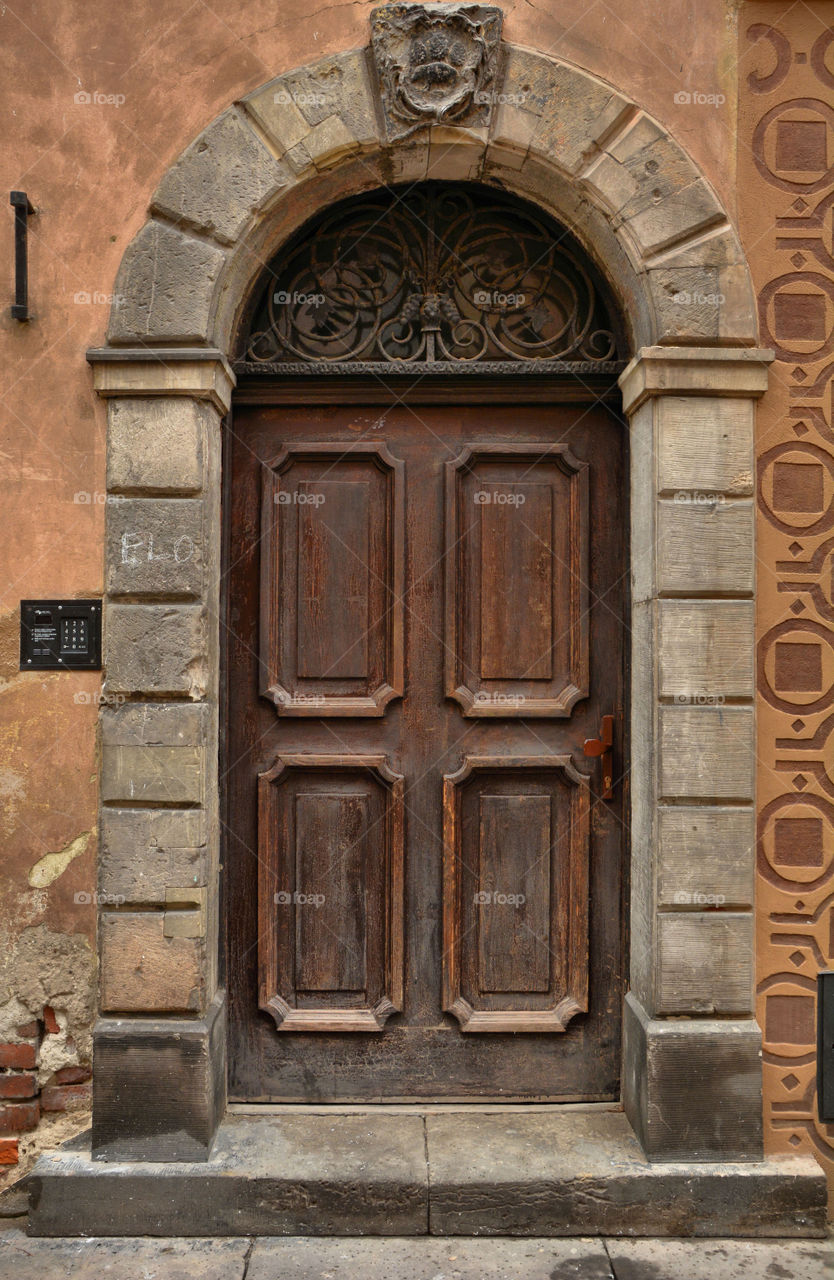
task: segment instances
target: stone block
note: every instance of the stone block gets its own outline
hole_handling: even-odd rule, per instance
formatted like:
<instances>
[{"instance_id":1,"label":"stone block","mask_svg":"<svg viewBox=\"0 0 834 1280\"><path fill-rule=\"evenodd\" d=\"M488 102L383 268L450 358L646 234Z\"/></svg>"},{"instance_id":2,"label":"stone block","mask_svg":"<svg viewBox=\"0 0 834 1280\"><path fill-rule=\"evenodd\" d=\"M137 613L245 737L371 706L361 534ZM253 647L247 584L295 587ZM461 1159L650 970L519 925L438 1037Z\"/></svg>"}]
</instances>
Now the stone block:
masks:
<instances>
[{"instance_id":1,"label":"stone block","mask_svg":"<svg viewBox=\"0 0 834 1280\"><path fill-rule=\"evenodd\" d=\"M95 1073L93 1091L92 1158L97 1161L167 1161L202 1162L209 1158L216 1129L225 1109L226 1065L226 1034L225 1001L223 992L217 994L202 1019L99 1019L94 1034Z\"/></svg>"},{"instance_id":2,"label":"stone block","mask_svg":"<svg viewBox=\"0 0 834 1280\"><path fill-rule=\"evenodd\" d=\"M165 905L168 887L192 885L196 888L206 884L207 852L205 841L205 815L201 810L135 809L104 808L101 815L100 886L102 893L130 904Z\"/></svg>"},{"instance_id":3,"label":"stone block","mask_svg":"<svg viewBox=\"0 0 834 1280\"><path fill-rule=\"evenodd\" d=\"M745 500L724 500L721 495L684 492L671 501L659 501L657 508L657 588L659 593L690 595L752 595L754 586L754 512L752 503Z\"/></svg>"},{"instance_id":4,"label":"stone block","mask_svg":"<svg viewBox=\"0 0 834 1280\"><path fill-rule=\"evenodd\" d=\"M107 508L107 590L110 595L157 595L200 596L204 583L204 507L200 499L129 498Z\"/></svg>"},{"instance_id":5,"label":"stone block","mask_svg":"<svg viewBox=\"0 0 834 1280\"><path fill-rule=\"evenodd\" d=\"M660 697L673 698L677 704L720 705L727 698L752 698L754 691L754 661L755 649L754 606L752 601L723 601L660 600L657 605L658 689Z\"/></svg>"},{"instance_id":6,"label":"stone block","mask_svg":"<svg viewBox=\"0 0 834 1280\"><path fill-rule=\"evenodd\" d=\"M109 491L119 493L141 490L181 494L198 493L205 484L206 433L219 434L220 416L212 406L187 397L162 396L158 397L111 399L108 405L108 435L107 482Z\"/></svg>"},{"instance_id":7,"label":"stone block","mask_svg":"<svg viewBox=\"0 0 834 1280\"><path fill-rule=\"evenodd\" d=\"M682 911L659 914L657 929L656 984L656 1014L703 1014L738 1015L750 1013L753 999L753 914L712 911Z\"/></svg>"},{"instance_id":8,"label":"stone block","mask_svg":"<svg viewBox=\"0 0 834 1280\"><path fill-rule=\"evenodd\" d=\"M104 1012L134 1013L169 1012L199 1012L203 1006L204 988L204 948L200 940L178 937L165 937L163 912L102 912L100 926L100 975L101 1007Z\"/></svg>"},{"instance_id":9,"label":"stone block","mask_svg":"<svg viewBox=\"0 0 834 1280\"><path fill-rule=\"evenodd\" d=\"M208 341L210 334L210 314L215 288L225 262L224 251L164 223L149 221L132 241L123 258L117 277L108 330L108 341L119 344L135 341Z\"/></svg>"},{"instance_id":10,"label":"stone block","mask_svg":"<svg viewBox=\"0 0 834 1280\"><path fill-rule=\"evenodd\" d=\"M753 799L755 770L755 743L753 710L745 707L663 706L659 709L659 766L658 787L661 799L749 801Z\"/></svg>"},{"instance_id":11,"label":"stone block","mask_svg":"<svg viewBox=\"0 0 834 1280\"><path fill-rule=\"evenodd\" d=\"M236 109L230 109L212 123L182 154L165 174L152 199L151 212L167 216L184 228L195 229L225 245L232 245L240 239L249 221L258 210L270 204L281 190L293 181L290 171L274 157Z\"/></svg>"},{"instance_id":12,"label":"stone block","mask_svg":"<svg viewBox=\"0 0 834 1280\"><path fill-rule=\"evenodd\" d=\"M659 806L657 820L657 901L660 906L684 905L693 906L716 905L742 907L752 905L755 852L755 816L753 808L728 806L703 807L688 806Z\"/></svg>"},{"instance_id":13,"label":"stone block","mask_svg":"<svg viewBox=\"0 0 834 1280\"><path fill-rule=\"evenodd\" d=\"M737 1020L723 1019L664 1020L651 1018L630 993L624 1004L623 1101L627 1115L650 1161L757 1161L762 1159L761 1033L754 1019Z\"/></svg>"},{"instance_id":14,"label":"stone block","mask_svg":"<svg viewBox=\"0 0 834 1280\"><path fill-rule=\"evenodd\" d=\"M203 799L205 746L208 724L205 706L178 705L127 704L120 707L104 707L101 716L102 754L101 793L103 802L186 804L201 804Z\"/></svg>"},{"instance_id":15,"label":"stone block","mask_svg":"<svg viewBox=\"0 0 834 1280\"><path fill-rule=\"evenodd\" d=\"M244 99L244 105L257 121L280 156L306 141L312 128L330 120L339 120L357 150L373 148L378 142L376 115L364 49L324 57L315 63L280 76Z\"/></svg>"},{"instance_id":16,"label":"stone block","mask_svg":"<svg viewBox=\"0 0 834 1280\"><path fill-rule=\"evenodd\" d=\"M658 487L660 491L743 496L753 493L753 449L754 405L750 399L723 399L707 396L665 396L659 398L656 406Z\"/></svg>"},{"instance_id":17,"label":"stone block","mask_svg":"<svg viewBox=\"0 0 834 1280\"><path fill-rule=\"evenodd\" d=\"M108 604L105 615L105 662L107 694L140 693L155 695L185 695L196 700L205 696L207 676L207 645L205 612L200 606Z\"/></svg>"}]
</instances>

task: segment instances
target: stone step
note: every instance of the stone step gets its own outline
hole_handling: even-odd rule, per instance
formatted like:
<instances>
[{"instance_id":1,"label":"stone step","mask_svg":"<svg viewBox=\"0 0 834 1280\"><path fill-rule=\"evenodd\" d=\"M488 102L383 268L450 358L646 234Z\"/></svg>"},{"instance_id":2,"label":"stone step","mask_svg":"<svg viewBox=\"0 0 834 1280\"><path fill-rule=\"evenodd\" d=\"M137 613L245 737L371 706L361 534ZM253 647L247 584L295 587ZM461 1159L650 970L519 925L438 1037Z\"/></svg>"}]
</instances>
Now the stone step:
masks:
<instances>
[{"instance_id":1,"label":"stone step","mask_svg":"<svg viewBox=\"0 0 834 1280\"><path fill-rule=\"evenodd\" d=\"M812 1158L726 1164L648 1163L625 1117L618 1110L541 1108L526 1110L329 1111L325 1108L282 1114L229 1114L221 1125L210 1159L204 1163L112 1163L91 1160L88 1134L40 1158L30 1178L30 1234L37 1236L357 1236L672 1236L819 1237L825 1234L826 1190L823 1172Z\"/></svg>"},{"instance_id":2,"label":"stone step","mask_svg":"<svg viewBox=\"0 0 834 1280\"><path fill-rule=\"evenodd\" d=\"M0 1256L14 1280L117 1280L279 1280L467 1280L748 1280L752 1277L778 1277L782 1280L820 1280L834 1272L832 1240L790 1241L564 1238L517 1238L363 1237L200 1238L32 1239L19 1230L0 1231Z\"/></svg>"}]
</instances>

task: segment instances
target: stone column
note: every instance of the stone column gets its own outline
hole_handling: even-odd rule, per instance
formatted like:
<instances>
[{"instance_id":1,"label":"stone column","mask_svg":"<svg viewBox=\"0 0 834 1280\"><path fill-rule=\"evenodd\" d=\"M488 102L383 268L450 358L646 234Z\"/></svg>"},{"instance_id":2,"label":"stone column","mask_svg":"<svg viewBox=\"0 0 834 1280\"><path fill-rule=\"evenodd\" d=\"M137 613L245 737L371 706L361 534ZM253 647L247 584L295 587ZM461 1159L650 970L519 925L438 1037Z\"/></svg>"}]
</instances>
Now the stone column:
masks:
<instances>
[{"instance_id":1,"label":"stone column","mask_svg":"<svg viewBox=\"0 0 834 1280\"><path fill-rule=\"evenodd\" d=\"M755 398L765 392L770 353L757 350L651 347L642 349L620 378L631 431L632 643L631 770L632 824L631 989L625 1001L623 1084L625 1110L650 1159L725 1160L761 1158L762 1145L760 1032L753 1014L753 922L755 730L754 717L754 601L755 575L753 452Z\"/></svg>"},{"instance_id":2,"label":"stone column","mask_svg":"<svg viewBox=\"0 0 834 1280\"><path fill-rule=\"evenodd\" d=\"M206 1160L225 1102L225 1029L223 992L218 989L218 720L221 418L229 406L234 376L218 351L110 350L91 353L97 392L108 398L107 535L103 703L101 715L100 1013L94 1040L93 1156L105 1160Z\"/></svg>"}]
</instances>

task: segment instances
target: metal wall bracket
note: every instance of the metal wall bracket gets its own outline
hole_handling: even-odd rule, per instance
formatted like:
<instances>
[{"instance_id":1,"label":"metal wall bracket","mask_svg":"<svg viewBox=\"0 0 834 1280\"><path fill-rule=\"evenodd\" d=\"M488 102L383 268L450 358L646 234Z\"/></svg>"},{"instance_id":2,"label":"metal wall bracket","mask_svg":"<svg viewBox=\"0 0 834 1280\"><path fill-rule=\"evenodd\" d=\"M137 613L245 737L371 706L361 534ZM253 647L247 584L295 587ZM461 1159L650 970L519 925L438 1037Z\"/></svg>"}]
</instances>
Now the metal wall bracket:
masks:
<instances>
[{"instance_id":1,"label":"metal wall bracket","mask_svg":"<svg viewBox=\"0 0 834 1280\"><path fill-rule=\"evenodd\" d=\"M28 299L28 216L35 213L35 209L30 202L25 192L12 190L10 194L10 203L15 212L15 301L11 308L11 316L18 321L27 322L30 318Z\"/></svg>"}]
</instances>

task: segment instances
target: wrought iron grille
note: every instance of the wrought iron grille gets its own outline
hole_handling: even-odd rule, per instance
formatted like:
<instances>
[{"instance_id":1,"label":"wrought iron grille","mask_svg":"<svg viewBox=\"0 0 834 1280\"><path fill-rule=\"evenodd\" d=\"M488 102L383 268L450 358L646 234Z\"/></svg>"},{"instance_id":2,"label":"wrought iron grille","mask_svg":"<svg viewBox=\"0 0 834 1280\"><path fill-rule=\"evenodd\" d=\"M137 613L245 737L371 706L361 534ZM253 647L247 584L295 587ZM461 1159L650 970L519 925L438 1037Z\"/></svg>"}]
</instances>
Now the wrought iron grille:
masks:
<instances>
[{"instance_id":1,"label":"wrought iron grille","mask_svg":"<svg viewBox=\"0 0 834 1280\"><path fill-rule=\"evenodd\" d=\"M556 222L501 194L461 185L425 183L397 192L388 190L356 198L331 211L281 252L267 270L267 283L255 312L242 358L244 367L365 362L457 366L481 362L577 362L606 371L622 356L613 314L574 240Z\"/></svg>"}]
</instances>

